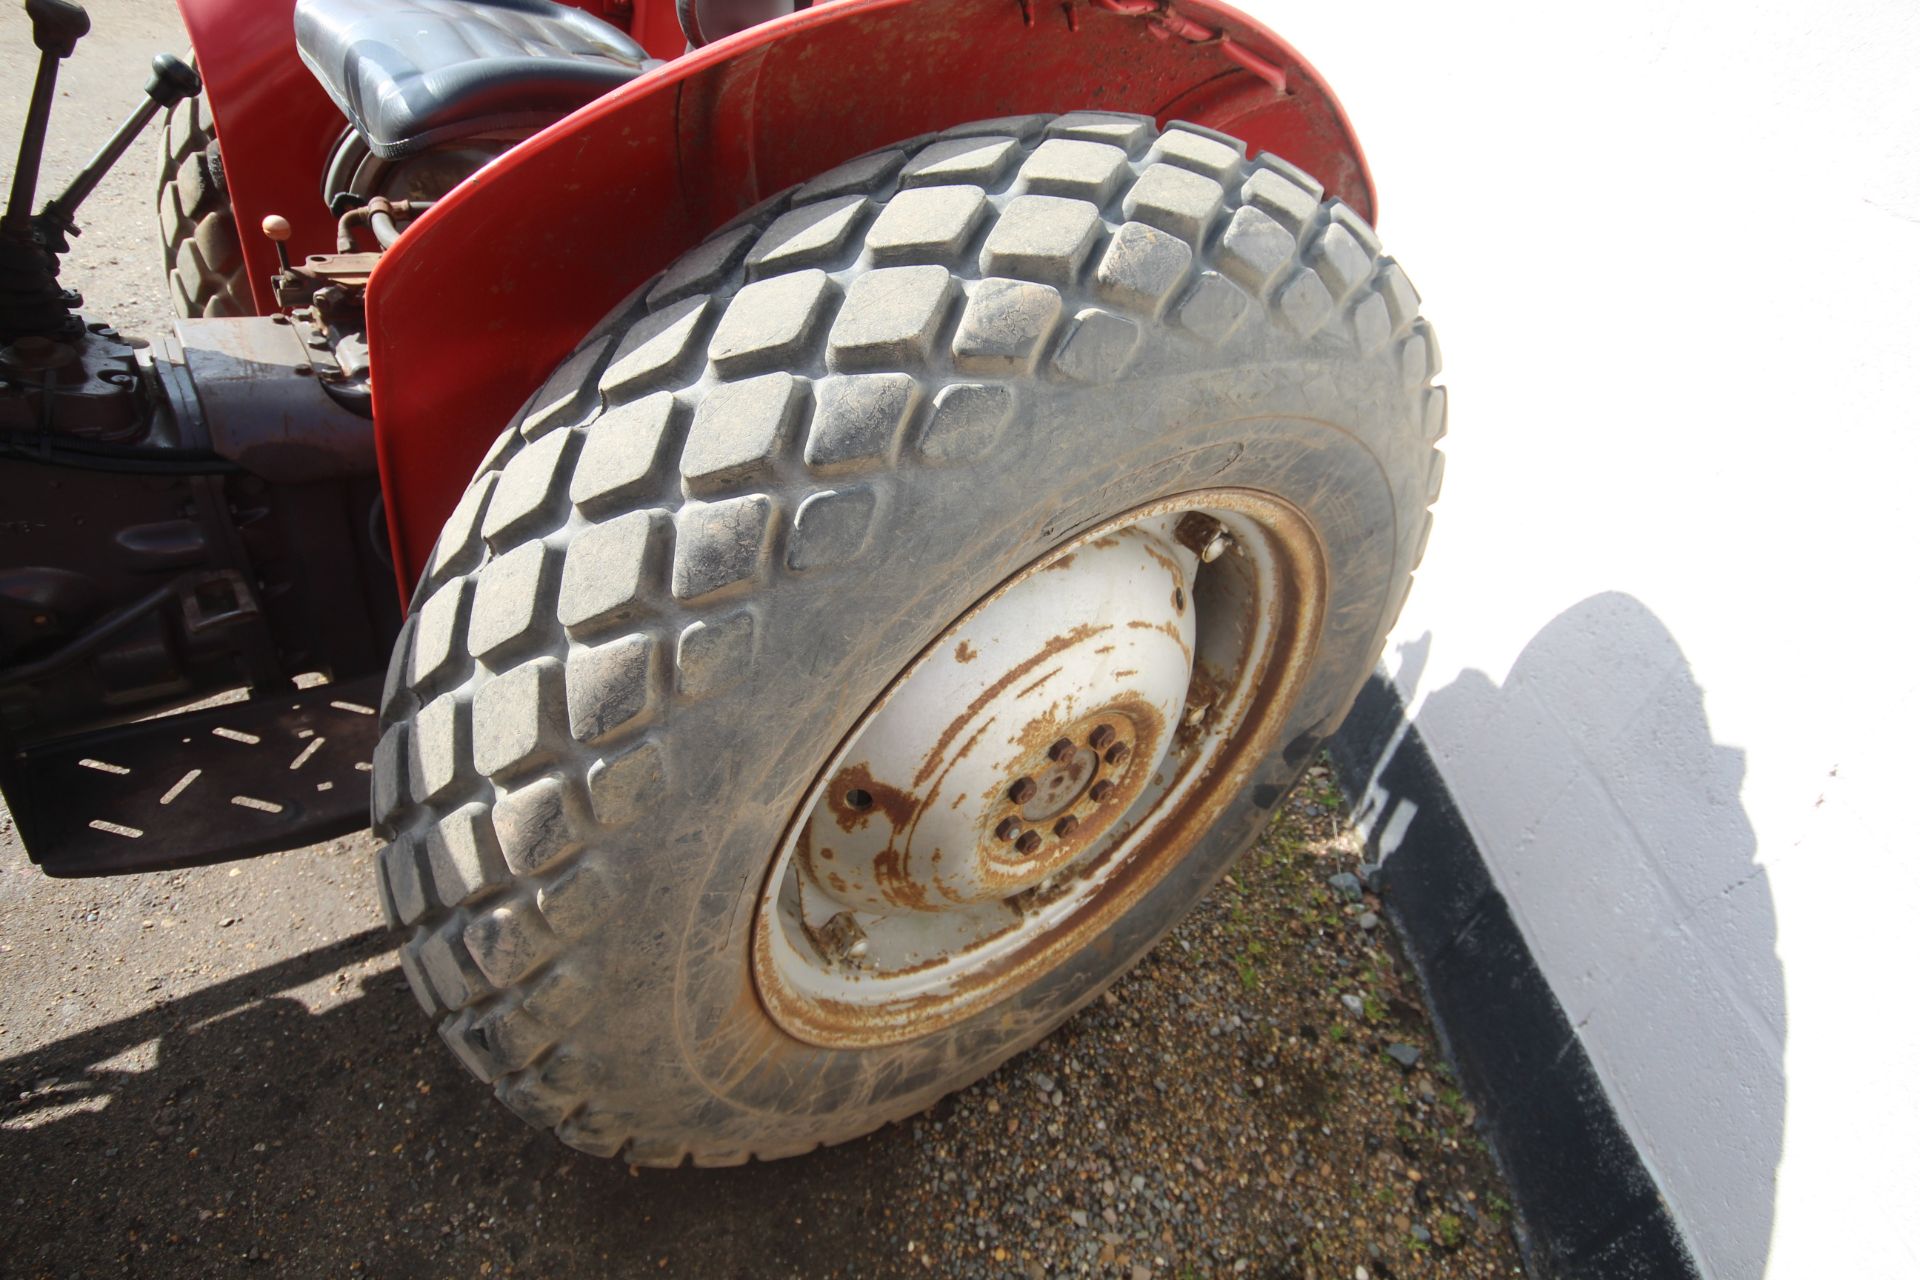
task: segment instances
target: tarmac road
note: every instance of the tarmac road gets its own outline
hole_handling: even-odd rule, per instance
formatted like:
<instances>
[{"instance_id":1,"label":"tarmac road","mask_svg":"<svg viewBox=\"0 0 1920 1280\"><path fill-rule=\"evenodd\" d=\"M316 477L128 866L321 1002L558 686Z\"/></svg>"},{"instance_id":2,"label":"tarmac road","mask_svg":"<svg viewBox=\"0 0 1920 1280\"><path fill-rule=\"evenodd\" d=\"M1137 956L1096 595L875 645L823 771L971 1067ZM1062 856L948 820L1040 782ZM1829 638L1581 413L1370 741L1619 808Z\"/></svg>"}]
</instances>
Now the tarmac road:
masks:
<instances>
[{"instance_id":1,"label":"tarmac road","mask_svg":"<svg viewBox=\"0 0 1920 1280\"><path fill-rule=\"evenodd\" d=\"M1362 903L1328 897L1325 874L1353 866L1325 776L1311 799L1288 802L1299 829L1281 833L1136 973L1045 1044L928 1116L812 1157L733 1170L645 1172L578 1155L514 1118L452 1060L409 995L380 927L366 834L250 862L163 875L74 882L47 880L28 861L7 814L0 818L0 1276L89 1274L334 1276L995 1274L1354 1276L1518 1274L1498 1181L1471 1131L1472 1109L1448 1087L1410 981ZM176 13L167 0L88 0L95 27L62 74L40 195L55 193L137 100L153 51L188 52ZM80 212L84 231L63 278L86 294L88 318L149 335L170 324L152 213L156 135L151 128ZM24 16L10 4L0 14L0 150L11 156L35 61ZM1405 1073L1382 1057L1390 1040L1423 1048L1423 1066Z\"/></svg>"}]
</instances>

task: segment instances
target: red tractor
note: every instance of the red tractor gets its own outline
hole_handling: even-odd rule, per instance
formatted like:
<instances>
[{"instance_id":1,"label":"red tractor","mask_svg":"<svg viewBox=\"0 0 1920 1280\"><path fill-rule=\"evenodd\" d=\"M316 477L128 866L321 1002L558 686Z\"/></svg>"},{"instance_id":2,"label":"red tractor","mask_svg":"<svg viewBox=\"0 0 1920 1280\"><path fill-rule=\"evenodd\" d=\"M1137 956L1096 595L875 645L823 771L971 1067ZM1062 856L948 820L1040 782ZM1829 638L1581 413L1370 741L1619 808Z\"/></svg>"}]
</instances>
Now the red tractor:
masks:
<instances>
[{"instance_id":1,"label":"red tractor","mask_svg":"<svg viewBox=\"0 0 1920 1280\"><path fill-rule=\"evenodd\" d=\"M1329 89L1286 43L1215 0L417 0L182 0L198 68L162 56L144 105L64 194L31 208L56 72L88 25L69 0L25 0L42 57L0 244L0 784L31 856L56 877L181 867L305 845L373 823L380 889L413 990L454 1052L516 1112L579 1148L644 1164L722 1164L798 1153L918 1111L1035 1042L1134 963L1244 849L1350 706L1407 594L1441 478L1439 353L1405 273L1380 250L1362 153ZM181 321L149 343L83 321L57 275L81 198L159 109L167 110L159 220Z\"/></svg>"}]
</instances>

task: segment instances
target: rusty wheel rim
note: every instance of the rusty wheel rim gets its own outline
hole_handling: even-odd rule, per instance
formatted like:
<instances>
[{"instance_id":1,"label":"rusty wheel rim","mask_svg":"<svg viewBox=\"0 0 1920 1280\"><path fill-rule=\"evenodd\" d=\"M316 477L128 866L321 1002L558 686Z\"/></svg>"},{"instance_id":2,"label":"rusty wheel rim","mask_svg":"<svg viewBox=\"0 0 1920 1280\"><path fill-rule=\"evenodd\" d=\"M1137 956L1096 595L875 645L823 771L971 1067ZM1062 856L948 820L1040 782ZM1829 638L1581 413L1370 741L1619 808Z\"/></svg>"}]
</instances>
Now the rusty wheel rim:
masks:
<instances>
[{"instance_id":1,"label":"rusty wheel rim","mask_svg":"<svg viewBox=\"0 0 1920 1280\"><path fill-rule=\"evenodd\" d=\"M797 1039L830 1047L897 1044L953 1024L1020 991L1101 934L1167 875L1243 789L1276 740L1313 655L1328 591L1321 541L1297 508L1269 494L1222 488L1161 500L1115 518L1035 560L967 610L901 672L847 734L790 819L759 899L751 946L755 985L770 1017Z\"/></svg>"}]
</instances>

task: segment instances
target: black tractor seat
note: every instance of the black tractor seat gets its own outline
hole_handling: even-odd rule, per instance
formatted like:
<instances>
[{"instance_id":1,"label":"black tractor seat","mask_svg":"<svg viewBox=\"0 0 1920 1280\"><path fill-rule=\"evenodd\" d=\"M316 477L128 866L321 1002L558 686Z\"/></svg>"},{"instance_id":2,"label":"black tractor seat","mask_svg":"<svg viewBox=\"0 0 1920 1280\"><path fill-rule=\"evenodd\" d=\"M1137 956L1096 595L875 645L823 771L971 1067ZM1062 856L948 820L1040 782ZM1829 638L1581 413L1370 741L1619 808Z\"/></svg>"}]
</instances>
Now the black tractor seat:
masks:
<instances>
[{"instance_id":1,"label":"black tractor seat","mask_svg":"<svg viewBox=\"0 0 1920 1280\"><path fill-rule=\"evenodd\" d=\"M543 126L660 64L620 30L580 10L548 0L296 0L295 29L299 54L377 157L396 160L442 140L502 130Z\"/></svg>"}]
</instances>

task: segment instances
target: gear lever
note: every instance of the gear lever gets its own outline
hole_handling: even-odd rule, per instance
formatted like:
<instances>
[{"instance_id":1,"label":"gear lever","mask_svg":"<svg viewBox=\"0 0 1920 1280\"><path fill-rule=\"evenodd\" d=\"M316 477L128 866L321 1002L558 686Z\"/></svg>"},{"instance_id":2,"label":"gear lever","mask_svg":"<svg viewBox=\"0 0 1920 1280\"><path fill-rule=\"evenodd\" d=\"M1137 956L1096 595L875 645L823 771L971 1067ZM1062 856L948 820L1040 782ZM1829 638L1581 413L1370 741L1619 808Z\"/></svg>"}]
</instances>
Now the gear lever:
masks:
<instances>
[{"instance_id":1,"label":"gear lever","mask_svg":"<svg viewBox=\"0 0 1920 1280\"><path fill-rule=\"evenodd\" d=\"M79 206L157 112L199 92L201 85L200 77L188 64L171 54L161 53L152 59L153 74L145 89L146 97L59 196L48 203L40 215L44 232L51 239L58 234L78 235L74 217ZM64 244L54 244L56 251L63 249Z\"/></svg>"},{"instance_id":2,"label":"gear lever","mask_svg":"<svg viewBox=\"0 0 1920 1280\"><path fill-rule=\"evenodd\" d=\"M82 321L71 312L82 303L78 293L59 287L59 256L69 249L68 237L78 234L75 211L158 111L200 91L201 81L194 69L173 55L157 54L144 100L61 194L34 216L32 210L59 66L91 27L86 11L71 0L23 0L41 54L6 210L0 221L0 345L26 334L72 340L82 336Z\"/></svg>"},{"instance_id":3,"label":"gear lever","mask_svg":"<svg viewBox=\"0 0 1920 1280\"><path fill-rule=\"evenodd\" d=\"M25 0L24 6L32 22L34 43L42 51L21 143L6 213L0 221L7 230L23 236L30 231L34 189L37 181L60 61L72 54L79 39L90 30L90 21L84 9L68 0Z\"/></svg>"}]
</instances>

